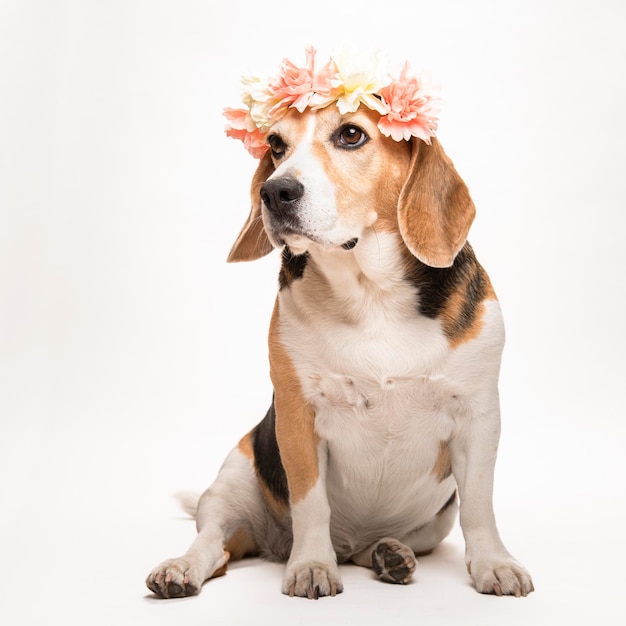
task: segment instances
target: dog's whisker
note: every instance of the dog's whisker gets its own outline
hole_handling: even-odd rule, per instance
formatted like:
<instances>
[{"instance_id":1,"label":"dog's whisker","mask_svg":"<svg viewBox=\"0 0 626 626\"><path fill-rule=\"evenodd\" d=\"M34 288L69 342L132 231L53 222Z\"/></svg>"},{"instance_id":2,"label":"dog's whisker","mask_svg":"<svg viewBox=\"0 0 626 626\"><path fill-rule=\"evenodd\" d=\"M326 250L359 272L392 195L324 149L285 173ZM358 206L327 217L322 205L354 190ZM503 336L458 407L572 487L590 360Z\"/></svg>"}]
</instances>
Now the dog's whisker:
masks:
<instances>
[{"instance_id":1,"label":"dog's whisker","mask_svg":"<svg viewBox=\"0 0 626 626\"><path fill-rule=\"evenodd\" d=\"M380 266L383 262L383 259L381 246L380 239L378 233L376 229L376 224L371 225L371 230L375 237L377 253L379 264Z\"/></svg>"},{"instance_id":2,"label":"dog's whisker","mask_svg":"<svg viewBox=\"0 0 626 626\"><path fill-rule=\"evenodd\" d=\"M263 238L268 236L264 232L264 225L258 232L255 244L258 250L262 249L262 242ZM263 223L262 215L259 215L253 222L254 226L260 223Z\"/></svg>"}]
</instances>

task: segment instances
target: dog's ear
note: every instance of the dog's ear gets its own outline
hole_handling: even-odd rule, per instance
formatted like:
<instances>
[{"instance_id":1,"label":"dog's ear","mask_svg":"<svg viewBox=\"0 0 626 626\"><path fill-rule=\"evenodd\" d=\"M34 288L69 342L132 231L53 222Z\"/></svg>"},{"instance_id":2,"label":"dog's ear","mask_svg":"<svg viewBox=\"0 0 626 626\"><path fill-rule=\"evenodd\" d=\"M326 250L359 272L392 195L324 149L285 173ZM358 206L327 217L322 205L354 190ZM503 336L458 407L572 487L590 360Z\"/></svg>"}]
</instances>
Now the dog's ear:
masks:
<instances>
[{"instance_id":1,"label":"dog's ear","mask_svg":"<svg viewBox=\"0 0 626 626\"><path fill-rule=\"evenodd\" d=\"M249 261L258 259L272 251L273 247L264 228L261 211L261 203L260 190L262 185L273 172L274 166L269 151L262 158L253 177L251 188L251 211L228 256L227 262Z\"/></svg>"},{"instance_id":2,"label":"dog's ear","mask_svg":"<svg viewBox=\"0 0 626 626\"><path fill-rule=\"evenodd\" d=\"M437 140L433 138L431 146L414 139L409 174L400 195L398 207L398 219L400 231L405 243L413 255L428 266L440 268L452 266L456 256L466 241L468 232L475 215L475 208L465 184Z\"/></svg>"}]
</instances>

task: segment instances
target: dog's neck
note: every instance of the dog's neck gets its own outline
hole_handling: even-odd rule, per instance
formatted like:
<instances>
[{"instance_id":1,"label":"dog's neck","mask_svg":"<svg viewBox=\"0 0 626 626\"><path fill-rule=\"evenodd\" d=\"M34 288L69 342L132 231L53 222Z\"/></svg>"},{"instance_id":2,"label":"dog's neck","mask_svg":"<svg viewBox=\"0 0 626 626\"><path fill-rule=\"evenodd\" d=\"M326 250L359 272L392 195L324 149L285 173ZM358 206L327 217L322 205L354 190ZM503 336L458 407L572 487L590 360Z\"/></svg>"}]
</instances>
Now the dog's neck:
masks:
<instances>
[{"instance_id":1,"label":"dog's neck","mask_svg":"<svg viewBox=\"0 0 626 626\"><path fill-rule=\"evenodd\" d=\"M374 310L380 307L401 310L404 302L410 307L414 306L415 297L404 279L406 272L406 250L399 235L388 233L377 233L372 230L364 234L353 249L345 250L340 247L329 247L311 243L304 254L294 255L287 250L283 255L283 266L281 272L281 285L289 288L294 302L304 308L315 307L321 302L335 302L334 310L342 312L348 321L361 317L364 309Z\"/></svg>"}]
</instances>

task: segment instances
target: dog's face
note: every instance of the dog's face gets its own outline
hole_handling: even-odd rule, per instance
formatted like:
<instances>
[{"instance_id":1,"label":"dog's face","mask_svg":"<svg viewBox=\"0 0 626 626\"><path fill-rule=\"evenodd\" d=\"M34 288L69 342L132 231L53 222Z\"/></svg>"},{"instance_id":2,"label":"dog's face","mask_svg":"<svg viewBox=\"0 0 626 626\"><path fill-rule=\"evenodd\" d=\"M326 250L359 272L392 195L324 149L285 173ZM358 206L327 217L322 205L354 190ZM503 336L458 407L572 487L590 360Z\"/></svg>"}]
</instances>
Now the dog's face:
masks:
<instances>
[{"instance_id":1,"label":"dog's face","mask_svg":"<svg viewBox=\"0 0 626 626\"><path fill-rule=\"evenodd\" d=\"M267 139L270 149L261 160L251 184L252 211L229 255L229 261L253 260L266 254L276 247L289 246L293 253L302 254L314 245L351 249L368 230L398 233L411 253L426 264L435 267L449 267L465 242L475 211L466 186L435 138L430 146L419 140L397 141L382 135L377 126L380 115L362 106L354 113L341 115L337 107L328 106L323 109L301 113L293 109L273 125Z\"/></svg>"},{"instance_id":2,"label":"dog's face","mask_svg":"<svg viewBox=\"0 0 626 626\"><path fill-rule=\"evenodd\" d=\"M313 242L322 246L351 248L368 229L385 230L397 222L395 218L398 198L407 177L410 165L410 143L399 143L382 135L377 128L378 114L367 109L344 115L334 106L319 110L301 114L293 110L274 125L268 139L274 171L261 187L262 217L269 240L276 248L287 244L296 255L306 251Z\"/></svg>"}]
</instances>

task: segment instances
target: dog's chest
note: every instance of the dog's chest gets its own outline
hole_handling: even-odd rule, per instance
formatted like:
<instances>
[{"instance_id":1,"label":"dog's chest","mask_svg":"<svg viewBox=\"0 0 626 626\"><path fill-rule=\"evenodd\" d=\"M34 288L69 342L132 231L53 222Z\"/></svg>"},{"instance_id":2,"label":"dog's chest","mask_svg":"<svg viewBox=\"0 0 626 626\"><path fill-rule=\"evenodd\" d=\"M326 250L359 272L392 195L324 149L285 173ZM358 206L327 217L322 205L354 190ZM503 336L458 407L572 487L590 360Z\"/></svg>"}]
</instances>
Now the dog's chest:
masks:
<instances>
[{"instance_id":1,"label":"dog's chest","mask_svg":"<svg viewBox=\"0 0 626 626\"><path fill-rule=\"evenodd\" d=\"M456 391L447 372L449 349L438 322L419 315L415 309L415 292L408 289L395 300L386 299L368 302L366 313L349 323L337 313L340 302L328 300L314 311L288 311L295 303L286 298L280 302L285 315L281 335L296 368L306 399L316 408L315 428L328 452L326 486L332 513L332 536L338 551L347 554L364 547L380 533L401 536L431 519L450 496L454 483L453 477L444 479L434 471L444 442L450 438L454 425L447 408ZM361 537L361 543L355 544L355 537Z\"/></svg>"},{"instance_id":2,"label":"dog's chest","mask_svg":"<svg viewBox=\"0 0 626 626\"><path fill-rule=\"evenodd\" d=\"M289 295L281 303L284 312L281 335L293 360L306 398L316 408L316 433L328 444L334 469L348 480L357 480L360 473L370 482L372 474L391 475L408 470L415 476L429 471L436 458L440 442L450 438L452 426L445 407L454 394L454 386L445 373L449 349L438 321L418 315L415 305L415 292L407 286L404 292L395 292L392 298L379 298L361 302L362 314L349 320L341 311L342 303L328 296L323 305L308 309L300 300L298 311Z\"/></svg>"}]
</instances>

